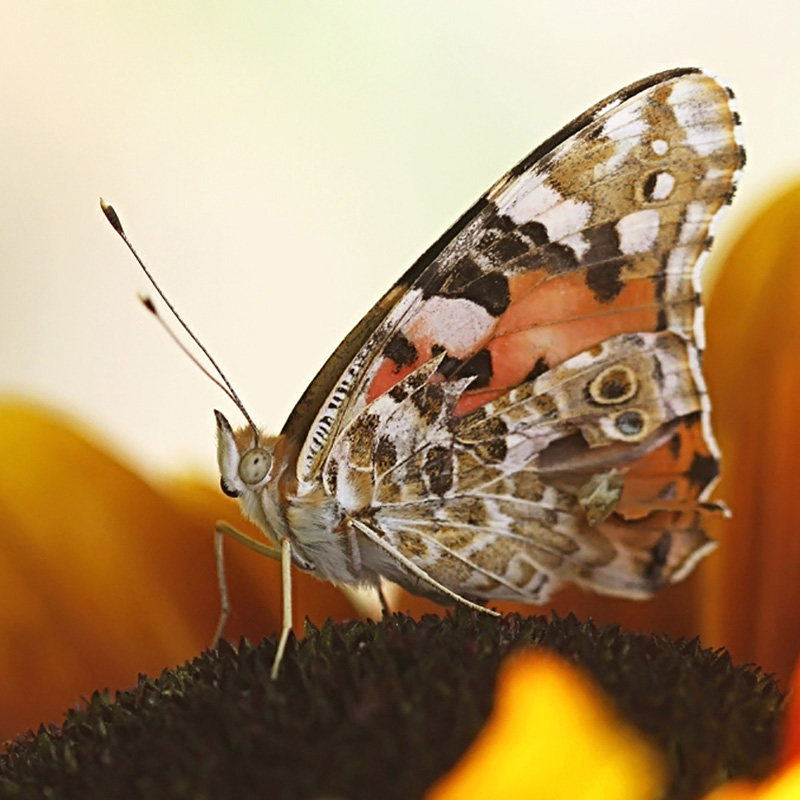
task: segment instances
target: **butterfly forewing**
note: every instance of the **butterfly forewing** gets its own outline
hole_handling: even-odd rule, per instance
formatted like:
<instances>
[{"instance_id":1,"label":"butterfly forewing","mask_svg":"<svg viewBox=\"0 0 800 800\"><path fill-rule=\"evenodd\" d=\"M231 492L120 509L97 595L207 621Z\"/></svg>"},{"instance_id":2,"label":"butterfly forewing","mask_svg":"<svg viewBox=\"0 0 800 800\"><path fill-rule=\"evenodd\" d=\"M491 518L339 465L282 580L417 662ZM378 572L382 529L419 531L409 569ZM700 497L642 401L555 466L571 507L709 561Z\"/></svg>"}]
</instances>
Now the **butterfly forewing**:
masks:
<instances>
[{"instance_id":1,"label":"butterfly forewing","mask_svg":"<svg viewBox=\"0 0 800 800\"><path fill-rule=\"evenodd\" d=\"M732 95L713 78L698 70L679 70L639 82L590 110L508 173L410 270L336 352L289 421L307 420L320 405L299 452L296 474L301 485L321 485L347 518L357 519L438 582L463 596L540 600L564 578L610 593L642 596L683 575L709 547L701 516L712 507L705 501L718 469L699 357L702 341L698 274L719 213L730 200L743 157ZM400 566L389 576L404 582Z\"/></svg>"}]
</instances>

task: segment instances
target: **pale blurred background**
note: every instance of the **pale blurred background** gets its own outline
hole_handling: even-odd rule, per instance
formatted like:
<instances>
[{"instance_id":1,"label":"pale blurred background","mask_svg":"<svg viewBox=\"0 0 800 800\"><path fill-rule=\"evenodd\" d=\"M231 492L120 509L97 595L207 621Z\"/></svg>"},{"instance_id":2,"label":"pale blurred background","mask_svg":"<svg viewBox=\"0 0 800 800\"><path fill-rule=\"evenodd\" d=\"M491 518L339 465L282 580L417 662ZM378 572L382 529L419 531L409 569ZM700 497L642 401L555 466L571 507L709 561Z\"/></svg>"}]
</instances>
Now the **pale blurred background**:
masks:
<instances>
[{"instance_id":1,"label":"pale blurred background","mask_svg":"<svg viewBox=\"0 0 800 800\"><path fill-rule=\"evenodd\" d=\"M132 238L177 307L223 366L254 418L276 430L324 359L378 296L506 169L588 106L634 80L670 67L701 65L724 77L738 94L749 160L737 200L719 232L722 251L759 202L800 170L800 17L796 3L692 2L350 2L13 2L2 0L0 12L0 394L33 399L77 419L136 466L154 475L184 469L214 474L213 407L237 417L229 402L175 347L135 300L145 281L99 212L99 195L114 204Z\"/></svg>"}]
</instances>

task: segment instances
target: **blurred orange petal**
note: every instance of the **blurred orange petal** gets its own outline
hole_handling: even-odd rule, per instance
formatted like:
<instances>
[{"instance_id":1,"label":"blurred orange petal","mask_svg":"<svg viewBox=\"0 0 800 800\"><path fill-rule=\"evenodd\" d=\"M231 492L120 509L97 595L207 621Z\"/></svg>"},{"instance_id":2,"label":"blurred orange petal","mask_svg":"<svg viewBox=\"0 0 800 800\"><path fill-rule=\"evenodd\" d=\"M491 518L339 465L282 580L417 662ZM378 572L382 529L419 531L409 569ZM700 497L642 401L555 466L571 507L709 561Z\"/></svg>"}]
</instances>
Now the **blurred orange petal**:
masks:
<instances>
[{"instance_id":1,"label":"blurred orange petal","mask_svg":"<svg viewBox=\"0 0 800 800\"><path fill-rule=\"evenodd\" d=\"M798 660L791 681L788 705L784 719L784 725L782 759L784 764L800 764L800 660Z\"/></svg>"},{"instance_id":2,"label":"blurred orange petal","mask_svg":"<svg viewBox=\"0 0 800 800\"><path fill-rule=\"evenodd\" d=\"M721 266L708 302L705 368L714 406L714 426L723 454L722 479L716 494L730 504L734 518L715 523L711 532L722 544L705 566L709 578L704 635L707 644L727 646L736 661L756 663L786 682L800 651L800 510L796 485L800 467L800 193L800 183L773 201L748 227Z\"/></svg>"},{"instance_id":3,"label":"blurred orange petal","mask_svg":"<svg viewBox=\"0 0 800 800\"><path fill-rule=\"evenodd\" d=\"M132 685L141 671L153 675L193 657L209 644L220 612L213 549L213 528L216 518L227 518L247 530L235 504L210 487L188 482L162 488L151 485L60 418L30 406L8 402L0 406L0 528L4 542L0 552L0 581L5 595L0 614L0 741L42 722L59 721L64 710L99 687L124 688ZM226 550L233 614L226 635L235 642L243 631L253 640L275 631L280 621L280 581L278 565L230 542ZM335 588L306 576L297 576L295 621L307 615L319 624L329 616L350 617L353 609Z\"/></svg>"},{"instance_id":4,"label":"blurred orange petal","mask_svg":"<svg viewBox=\"0 0 800 800\"><path fill-rule=\"evenodd\" d=\"M743 781L735 781L721 786L704 797L704 800L798 800L800 796L800 763L792 768L781 772L773 778L759 784Z\"/></svg>"},{"instance_id":5,"label":"blurred orange petal","mask_svg":"<svg viewBox=\"0 0 800 800\"><path fill-rule=\"evenodd\" d=\"M479 736L459 763L429 791L425 800L537 800L594 800L629 800L661 797L664 791L665 771L657 751L646 742L638 731L623 721L600 690L582 672L556 656L539 652L527 652L511 656L504 664L499 675L494 710Z\"/></svg>"}]
</instances>

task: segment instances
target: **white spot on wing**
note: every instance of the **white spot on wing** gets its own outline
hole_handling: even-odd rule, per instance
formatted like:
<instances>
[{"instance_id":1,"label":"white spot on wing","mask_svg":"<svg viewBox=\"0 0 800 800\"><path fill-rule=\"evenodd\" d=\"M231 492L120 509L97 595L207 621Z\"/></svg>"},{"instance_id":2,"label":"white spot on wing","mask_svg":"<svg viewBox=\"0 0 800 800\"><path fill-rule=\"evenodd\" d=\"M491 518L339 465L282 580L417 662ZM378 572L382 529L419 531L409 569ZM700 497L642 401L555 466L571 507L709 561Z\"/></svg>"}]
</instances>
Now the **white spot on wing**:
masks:
<instances>
[{"instance_id":1,"label":"white spot on wing","mask_svg":"<svg viewBox=\"0 0 800 800\"><path fill-rule=\"evenodd\" d=\"M581 260L590 247L589 243L581 233L575 233L564 237L561 239L561 243L570 247L574 252L579 261Z\"/></svg>"},{"instance_id":2,"label":"white spot on wing","mask_svg":"<svg viewBox=\"0 0 800 800\"><path fill-rule=\"evenodd\" d=\"M508 203L498 202L500 210L512 218L515 223L520 224L537 219L551 209L562 199L562 195L555 189L543 183L538 183L526 187L522 187L510 198Z\"/></svg>"},{"instance_id":3,"label":"white spot on wing","mask_svg":"<svg viewBox=\"0 0 800 800\"><path fill-rule=\"evenodd\" d=\"M675 184L675 178L668 173L662 172L657 175L655 185L650 196L652 200L662 200L669 196Z\"/></svg>"},{"instance_id":4,"label":"white spot on wing","mask_svg":"<svg viewBox=\"0 0 800 800\"><path fill-rule=\"evenodd\" d=\"M704 78L679 81L674 84L669 101L673 107L676 119L684 129L687 143L701 156L707 157L730 143L731 133L728 114L723 114L719 105L708 90Z\"/></svg>"},{"instance_id":5,"label":"white spot on wing","mask_svg":"<svg viewBox=\"0 0 800 800\"><path fill-rule=\"evenodd\" d=\"M693 201L687 205L684 221L679 232L679 245L686 245L693 242L698 238L707 222L707 207L703 202L697 201Z\"/></svg>"},{"instance_id":6,"label":"white spot on wing","mask_svg":"<svg viewBox=\"0 0 800 800\"><path fill-rule=\"evenodd\" d=\"M723 127L712 125L707 126L698 126L694 128L687 128L687 143L697 152L702 156L707 157L714 153L717 150L726 147L730 139L730 132Z\"/></svg>"},{"instance_id":7,"label":"white spot on wing","mask_svg":"<svg viewBox=\"0 0 800 800\"><path fill-rule=\"evenodd\" d=\"M612 114L604 123L601 131L601 135L616 141L624 139L639 139L649 126L641 115L641 102L626 104L618 111Z\"/></svg>"},{"instance_id":8,"label":"white spot on wing","mask_svg":"<svg viewBox=\"0 0 800 800\"><path fill-rule=\"evenodd\" d=\"M600 134L615 143L614 152L608 157L595 164L594 169L594 179L599 182L614 174L625 161L632 149L640 144L644 133L649 128L649 124L642 116L642 101L638 99L628 101L604 120Z\"/></svg>"},{"instance_id":9,"label":"white spot on wing","mask_svg":"<svg viewBox=\"0 0 800 800\"><path fill-rule=\"evenodd\" d=\"M596 116L599 118L609 113L614 109L619 106L622 101L619 97L612 99L603 107L598 111Z\"/></svg>"},{"instance_id":10,"label":"white spot on wing","mask_svg":"<svg viewBox=\"0 0 800 800\"><path fill-rule=\"evenodd\" d=\"M551 242L561 242L571 246L579 259L589 246L580 234L586 226L591 216L591 205L587 202L579 201L572 198L564 199L558 191L544 183L539 183L515 195L508 203L499 206L501 212L506 214L518 225L534 221L543 225Z\"/></svg>"},{"instance_id":11,"label":"white spot on wing","mask_svg":"<svg viewBox=\"0 0 800 800\"><path fill-rule=\"evenodd\" d=\"M658 234L660 220L658 211L653 209L648 209L632 213L620 219L616 226L619 237L619 250L626 255L644 252L651 248Z\"/></svg>"},{"instance_id":12,"label":"white spot on wing","mask_svg":"<svg viewBox=\"0 0 800 800\"><path fill-rule=\"evenodd\" d=\"M651 144L652 150L658 155L662 155L666 154L669 148L668 144L665 140L661 139L655 139Z\"/></svg>"},{"instance_id":13,"label":"white spot on wing","mask_svg":"<svg viewBox=\"0 0 800 800\"><path fill-rule=\"evenodd\" d=\"M696 346L701 351L705 349L705 308L700 304L695 311L694 327L693 330Z\"/></svg>"},{"instance_id":14,"label":"white spot on wing","mask_svg":"<svg viewBox=\"0 0 800 800\"><path fill-rule=\"evenodd\" d=\"M706 113L704 109L708 106L708 93L705 86L706 80L702 75L684 76L681 80L674 81L668 102L674 107L677 115L680 111L682 118L678 120L683 124L697 124L701 122Z\"/></svg>"},{"instance_id":15,"label":"white spot on wing","mask_svg":"<svg viewBox=\"0 0 800 800\"><path fill-rule=\"evenodd\" d=\"M485 308L467 299L433 296L424 302L404 332L411 341L432 345L438 344L445 348L449 354L457 358L464 358L473 353L475 348L490 332L496 321Z\"/></svg>"},{"instance_id":16,"label":"white spot on wing","mask_svg":"<svg viewBox=\"0 0 800 800\"><path fill-rule=\"evenodd\" d=\"M572 234L581 232L585 227L591 215L591 205L587 202L583 202L572 199L566 199L535 218L546 227L549 239L553 241L559 241Z\"/></svg>"}]
</instances>

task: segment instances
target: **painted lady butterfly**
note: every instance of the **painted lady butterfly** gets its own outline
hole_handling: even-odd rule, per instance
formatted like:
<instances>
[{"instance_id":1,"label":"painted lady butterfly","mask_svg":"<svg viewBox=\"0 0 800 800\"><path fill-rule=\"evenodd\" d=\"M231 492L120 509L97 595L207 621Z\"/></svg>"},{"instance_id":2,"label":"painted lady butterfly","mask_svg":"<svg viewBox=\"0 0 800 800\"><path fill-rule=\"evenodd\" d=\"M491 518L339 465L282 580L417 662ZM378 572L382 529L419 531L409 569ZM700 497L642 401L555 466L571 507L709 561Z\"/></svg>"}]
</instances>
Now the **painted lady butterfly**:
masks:
<instances>
[{"instance_id":1,"label":"painted lady butterfly","mask_svg":"<svg viewBox=\"0 0 800 800\"><path fill-rule=\"evenodd\" d=\"M244 511L280 549L284 580L284 626L273 673L277 670L291 623L290 564L330 581L378 586L382 577L446 603L501 600L541 603L564 580L614 596L645 597L686 575L715 545L703 531L703 516L725 508L706 500L718 473L718 453L709 424L710 407L701 370L703 334L699 273L720 214L731 200L744 155L732 92L698 69L677 69L642 79L589 109L508 172L399 279L338 347L301 398L278 436L265 436L252 424L236 432L218 411L218 463L224 493L238 498ZM220 522L217 535L227 534L268 555L278 554Z\"/></svg>"}]
</instances>

